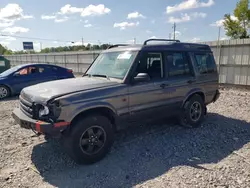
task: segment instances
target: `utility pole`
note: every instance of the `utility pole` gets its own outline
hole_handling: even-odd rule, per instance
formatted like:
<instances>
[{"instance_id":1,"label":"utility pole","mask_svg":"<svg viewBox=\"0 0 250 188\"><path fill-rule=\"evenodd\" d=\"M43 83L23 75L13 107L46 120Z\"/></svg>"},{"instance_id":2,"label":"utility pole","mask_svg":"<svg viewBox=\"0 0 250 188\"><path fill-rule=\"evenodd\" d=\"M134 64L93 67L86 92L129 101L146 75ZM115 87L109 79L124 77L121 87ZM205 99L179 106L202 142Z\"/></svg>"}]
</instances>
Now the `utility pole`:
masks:
<instances>
[{"instance_id":1,"label":"utility pole","mask_svg":"<svg viewBox=\"0 0 250 188\"><path fill-rule=\"evenodd\" d=\"M175 35L176 27L176 23L174 23L173 27L174 31L173 35L174 33L174 41L175 39Z\"/></svg>"},{"instance_id":2,"label":"utility pole","mask_svg":"<svg viewBox=\"0 0 250 188\"><path fill-rule=\"evenodd\" d=\"M220 35L221 27L219 27L218 34L218 43L220 40Z\"/></svg>"},{"instance_id":3,"label":"utility pole","mask_svg":"<svg viewBox=\"0 0 250 188\"><path fill-rule=\"evenodd\" d=\"M136 38L134 38L134 44L136 44Z\"/></svg>"}]
</instances>

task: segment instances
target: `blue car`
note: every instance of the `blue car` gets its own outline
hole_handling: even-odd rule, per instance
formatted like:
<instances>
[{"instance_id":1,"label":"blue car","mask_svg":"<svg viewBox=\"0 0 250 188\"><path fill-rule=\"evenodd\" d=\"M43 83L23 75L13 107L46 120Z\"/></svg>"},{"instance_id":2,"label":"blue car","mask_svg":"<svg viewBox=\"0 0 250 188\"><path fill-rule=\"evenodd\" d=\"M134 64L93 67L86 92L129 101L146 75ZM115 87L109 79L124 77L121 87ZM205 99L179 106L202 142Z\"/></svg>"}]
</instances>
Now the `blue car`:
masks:
<instances>
[{"instance_id":1,"label":"blue car","mask_svg":"<svg viewBox=\"0 0 250 188\"><path fill-rule=\"evenodd\" d=\"M24 64L22 65L16 66L0 74L0 99L3 99L8 97L11 96L19 94L23 88L40 83L45 82L62 79L73 78L74 78L74 76L72 70L58 66L47 64Z\"/></svg>"}]
</instances>

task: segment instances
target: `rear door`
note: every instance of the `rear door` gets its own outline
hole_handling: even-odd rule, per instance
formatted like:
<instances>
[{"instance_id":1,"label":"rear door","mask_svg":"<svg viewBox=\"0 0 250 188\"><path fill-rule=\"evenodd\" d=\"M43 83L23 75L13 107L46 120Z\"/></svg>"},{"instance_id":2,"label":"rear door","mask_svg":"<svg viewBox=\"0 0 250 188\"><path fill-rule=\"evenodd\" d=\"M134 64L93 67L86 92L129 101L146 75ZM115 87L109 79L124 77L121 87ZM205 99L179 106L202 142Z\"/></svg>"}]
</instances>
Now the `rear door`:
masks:
<instances>
[{"instance_id":1,"label":"rear door","mask_svg":"<svg viewBox=\"0 0 250 188\"><path fill-rule=\"evenodd\" d=\"M57 78L56 74L52 71L52 67L47 65L39 65L37 66L38 72L37 72L38 74L36 75L37 77L36 83L41 83L50 81L54 80L58 79Z\"/></svg>"},{"instance_id":2,"label":"rear door","mask_svg":"<svg viewBox=\"0 0 250 188\"><path fill-rule=\"evenodd\" d=\"M214 58L212 52L194 52L193 55L194 63L196 68L197 74L198 72L197 79L197 84L199 84L201 88L205 91L205 94L206 102L211 102L211 101L213 98L217 89L218 89L218 74Z\"/></svg>"},{"instance_id":3,"label":"rear door","mask_svg":"<svg viewBox=\"0 0 250 188\"><path fill-rule=\"evenodd\" d=\"M165 53L164 51L165 65L164 67L165 71L165 78L164 83L159 83L160 85L164 84L164 88L163 90L165 93L165 100L167 101L168 107L169 112L174 114L179 112L181 106L186 96L192 88L196 81L194 74L194 71L191 62L187 53L186 52L178 51L166 51Z\"/></svg>"}]
</instances>

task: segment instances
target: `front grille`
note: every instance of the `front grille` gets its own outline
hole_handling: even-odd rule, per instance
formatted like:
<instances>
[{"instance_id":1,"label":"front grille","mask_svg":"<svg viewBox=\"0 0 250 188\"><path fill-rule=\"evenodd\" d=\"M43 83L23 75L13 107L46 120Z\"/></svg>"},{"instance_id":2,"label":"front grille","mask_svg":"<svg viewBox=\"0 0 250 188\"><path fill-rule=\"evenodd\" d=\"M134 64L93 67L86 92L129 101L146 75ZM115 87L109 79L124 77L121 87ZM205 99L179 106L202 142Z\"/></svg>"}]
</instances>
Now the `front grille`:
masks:
<instances>
[{"instance_id":1,"label":"front grille","mask_svg":"<svg viewBox=\"0 0 250 188\"><path fill-rule=\"evenodd\" d=\"M33 118L33 107L32 103L31 103L24 99L20 96L19 98L19 102L21 111L31 118Z\"/></svg>"}]
</instances>

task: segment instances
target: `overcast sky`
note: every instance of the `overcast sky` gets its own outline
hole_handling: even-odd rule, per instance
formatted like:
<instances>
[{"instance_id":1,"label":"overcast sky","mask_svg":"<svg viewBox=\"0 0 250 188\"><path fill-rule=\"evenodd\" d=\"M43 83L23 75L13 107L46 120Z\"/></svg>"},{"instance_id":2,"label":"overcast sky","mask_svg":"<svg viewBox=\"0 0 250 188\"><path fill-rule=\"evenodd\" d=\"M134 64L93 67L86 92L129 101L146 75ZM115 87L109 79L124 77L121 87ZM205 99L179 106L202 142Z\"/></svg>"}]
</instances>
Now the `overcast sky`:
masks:
<instances>
[{"instance_id":1,"label":"overcast sky","mask_svg":"<svg viewBox=\"0 0 250 188\"><path fill-rule=\"evenodd\" d=\"M67 41L73 41L77 45L82 43L82 38L85 43L131 43L135 37L137 43L141 43L145 40L152 37L168 38L170 33L173 32L172 26L174 22L177 24L176 32L177 38L183 41L207 41L216 40L218 36L218 26L224 24L222 20L225 13L232 13L235 7L237 0L146 0L128 0L124 1L112 0L86 0L82 1L78 0L44 0L40 1L30 0L0 0L0 34L23 37L32 37L46 39L51 39L51 41L27 39L14 37L6 37L0 36L0 43L5 46L13 50L22 50L22 41L33 41L35 46L36 50L40 50L40 42L43 47L70 45ZM221 37L225 38L224 30L222 30Z\"/></svg>"}]
</instances>

